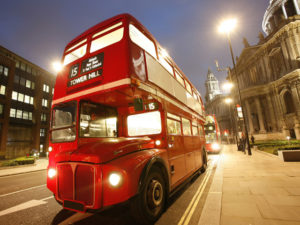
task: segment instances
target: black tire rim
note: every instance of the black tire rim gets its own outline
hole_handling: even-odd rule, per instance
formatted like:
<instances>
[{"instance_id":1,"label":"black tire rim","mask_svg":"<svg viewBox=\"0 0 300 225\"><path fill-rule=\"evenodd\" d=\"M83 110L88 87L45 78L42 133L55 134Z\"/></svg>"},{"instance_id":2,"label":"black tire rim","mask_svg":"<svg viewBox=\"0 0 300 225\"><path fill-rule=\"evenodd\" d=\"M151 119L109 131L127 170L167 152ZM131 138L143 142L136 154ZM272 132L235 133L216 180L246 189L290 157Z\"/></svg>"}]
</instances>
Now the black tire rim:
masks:
<instances>
[{"instance_id":1,"label":"black tire rim","mask_svg":"<svg viewBox=\"0 0 300 225\"><path fill-rule=\"evenodd\" d=\"M147 190L146 196L148 209L150 210L153 215L157 215L161 209L164 196L164 190L162 185L160 181L154 178L149 183Z\"/></svg>"}]
</instances>

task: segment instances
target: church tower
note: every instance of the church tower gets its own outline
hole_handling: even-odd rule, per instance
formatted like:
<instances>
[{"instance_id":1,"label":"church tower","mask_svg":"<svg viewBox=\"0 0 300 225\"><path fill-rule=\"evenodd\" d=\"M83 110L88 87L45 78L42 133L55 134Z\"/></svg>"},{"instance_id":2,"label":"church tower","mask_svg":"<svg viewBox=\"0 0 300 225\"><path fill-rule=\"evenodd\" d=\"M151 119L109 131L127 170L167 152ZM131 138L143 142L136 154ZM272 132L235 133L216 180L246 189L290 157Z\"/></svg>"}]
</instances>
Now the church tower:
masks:
<instances>
[{"instance_id":1,"label":"church tower","mask_svg":"<svg viewBox=\"0 0 300 225\"><path fill-rule=\"evenodd\" d=\"M205 83L206 89L206 93L205 98L206 102L208 102L212 100L216 95L220 95L221 94L221 90L220 89L218 80L216 78L209 68L208 71L207 75L207 79Z\"/></svg>"}]
</instances>

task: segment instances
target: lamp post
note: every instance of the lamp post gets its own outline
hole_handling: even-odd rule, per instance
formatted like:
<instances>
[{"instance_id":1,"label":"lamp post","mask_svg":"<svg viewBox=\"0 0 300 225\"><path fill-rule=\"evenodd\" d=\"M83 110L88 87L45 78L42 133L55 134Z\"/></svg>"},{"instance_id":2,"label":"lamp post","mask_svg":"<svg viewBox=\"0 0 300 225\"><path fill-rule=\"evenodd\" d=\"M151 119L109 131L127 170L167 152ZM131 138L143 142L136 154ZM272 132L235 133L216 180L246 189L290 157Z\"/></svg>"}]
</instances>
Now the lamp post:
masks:
<instances>
[{"instance_id":1,"label":"lamp post","mask_svg":"<svg viewBox=\"0 0 300 225\"><path fill-rule=\"evenodd\" d=\"M233 142L235 137L235 141L238 147L237 135L236 137L236 131L234 123L232 119L233 118L231 108L232 110L231 105L233 101L233 99L229 97L225 98L224 102L228 105L230 120L231 130L230 128L231 132L231 135L233 139Z\"/></svg>"},{"instance_id":2,"label":"lamp post","mask_svg":"<svg viewBox=\"0 0 300 225\"><path fill-rule=\"evenodd\" d=\"M234 57L234 55L231 42L230 33L235 27L237 22L237 20L235 19L230 19L223 21L219 27L219 32L224 33L226 33L229 45L231 55L232 59L233 67L234 74L236 74L237 85L239 100L240 105L241 105L243 117L243 124L245 129L246 143L247 141L248 151L248 155L252 155L251 149L250 146L248 131L247 125L245 120L245 116L244 109L242 101L241 96L239 81L237 77L236 67Z\"/></svg>"}]
</instances>

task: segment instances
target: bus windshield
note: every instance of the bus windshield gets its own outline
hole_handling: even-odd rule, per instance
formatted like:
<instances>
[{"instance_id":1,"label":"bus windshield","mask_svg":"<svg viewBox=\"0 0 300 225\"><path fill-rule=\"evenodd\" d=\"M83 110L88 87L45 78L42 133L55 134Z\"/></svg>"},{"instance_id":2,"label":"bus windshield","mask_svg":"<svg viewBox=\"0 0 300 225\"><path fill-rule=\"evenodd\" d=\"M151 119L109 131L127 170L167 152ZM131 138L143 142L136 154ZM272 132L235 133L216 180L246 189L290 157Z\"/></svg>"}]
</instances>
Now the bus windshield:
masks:
<instances>
[{"instance_id":1,"label":"bus windshield","mask_svg":"<svg viewBox=\"0 0 300 225\"><path fill-rule=\"evenodd\" d=\"M54 142L63 142L74 141L76 137L76 103L74 102L68 102L55 107L54 107L52 115L52 120L51 129L52 131L51 136L51 140Z\"/></svg>"},{"instance_id":2,"label":"bus windshield","mask_svg":"<svg viewBox=\"0 0 300 225\"><path fill-rule=\"evenodd\" d=\"M204 125L205 133L206 143L212 143L217 140L216 134L216 130L215 125L214 123L209 123Z\"/></svg>"},{"instance_id":3,"label":"bus windshield","mask_svg":"<svg viewBox=\"0 0 300 225\"><path fill-rule=\"evenodd\" d=\"M117 109L107 106L94 103L86 102L82 102L80 108L80 137L117 137Z\"/></svg>"}]
</instances>

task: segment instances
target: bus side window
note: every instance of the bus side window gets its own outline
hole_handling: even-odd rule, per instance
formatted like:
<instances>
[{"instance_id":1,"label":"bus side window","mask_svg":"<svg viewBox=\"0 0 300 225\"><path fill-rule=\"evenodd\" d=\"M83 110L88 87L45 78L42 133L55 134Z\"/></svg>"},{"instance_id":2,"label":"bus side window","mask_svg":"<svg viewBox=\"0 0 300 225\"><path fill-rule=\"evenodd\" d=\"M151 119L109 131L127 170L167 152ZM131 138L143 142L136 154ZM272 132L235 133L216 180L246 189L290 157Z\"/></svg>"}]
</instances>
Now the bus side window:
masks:
<instances>
[{"instance_id":1,"label":"bus side window","mask_svg":"<svg viewBox=\"0 0 300 225\"><path fill-rule=\"evenodd\" d=\"M168 134L175 135L181 135L181 122L179 121L177 121L173 119L167 118L167 126Z\"/></svg>"},{"instance_id":2,"label":"bus side window","mask_svg":"<svg viewBox=\"0 0 300 225\"><path fill-rule=\"evenodd\" d=\"M199 134L198 129L199 128L195 125L192 126L193 136L198 136Z\"/></svg>"},{"instance_id":3,"label":"bus side window","mask_svg":"<svg viewBox=\"0 0 300 225\"><path fill-rule=\"evenodd\" d=\"M191 124L189 120L184 118L182 118L183 131L183 135L190 135L188 136L192 135L191 132Z\"/></svg>"}]
</instances>

